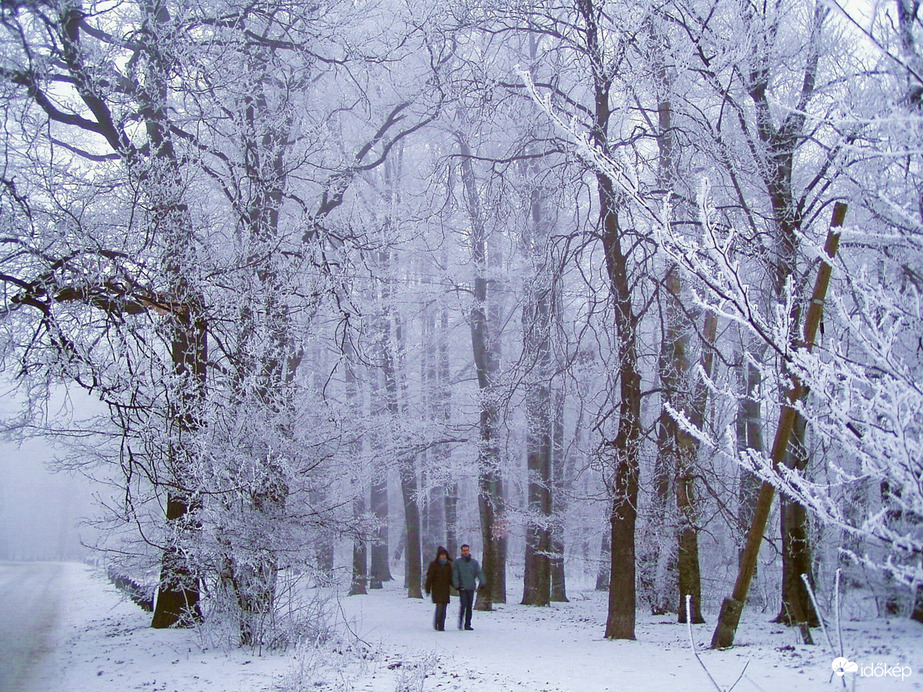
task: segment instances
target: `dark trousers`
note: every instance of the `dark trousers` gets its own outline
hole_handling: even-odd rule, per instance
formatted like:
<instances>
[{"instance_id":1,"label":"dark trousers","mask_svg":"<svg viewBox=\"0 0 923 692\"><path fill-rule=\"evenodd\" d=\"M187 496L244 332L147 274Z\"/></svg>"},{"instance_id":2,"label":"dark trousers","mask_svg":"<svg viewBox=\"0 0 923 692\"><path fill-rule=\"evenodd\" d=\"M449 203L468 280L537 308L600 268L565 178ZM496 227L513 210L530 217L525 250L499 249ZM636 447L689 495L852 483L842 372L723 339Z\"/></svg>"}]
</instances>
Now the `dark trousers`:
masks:
<instances>
[{"instance_id":1,"label":"dark trousers","mask_svg":"<svg viewBox=\"0 0 923 692\"><path fill-rule=\"evenodd\" d=\"M474 596L474 590L459 589L460 609L459 607L458 626L461 630L464 621L464 627L471 627L472 612Z\"/></svg>"},{"instance_id":2,"label":"dark trousers","mask_svg":"<svg viewBox=\"0 0 923 692\"><path fill-rule=\"evenodd\" d=\"M434 628L438 631L444 631L447 612L447 603L435 603Z\"/></svg>"}]
</instances>

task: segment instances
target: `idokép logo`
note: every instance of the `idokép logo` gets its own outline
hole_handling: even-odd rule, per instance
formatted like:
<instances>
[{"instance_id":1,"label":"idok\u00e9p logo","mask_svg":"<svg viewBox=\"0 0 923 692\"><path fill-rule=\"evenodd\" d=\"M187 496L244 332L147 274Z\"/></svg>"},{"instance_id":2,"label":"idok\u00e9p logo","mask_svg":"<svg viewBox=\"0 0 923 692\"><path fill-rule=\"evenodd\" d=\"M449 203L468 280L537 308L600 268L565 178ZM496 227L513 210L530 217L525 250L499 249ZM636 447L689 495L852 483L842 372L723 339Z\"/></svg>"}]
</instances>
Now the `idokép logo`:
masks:
<instances>
[{"instance_id":1,"label":"idok\u00e9p logo","mask_svg":"<svg viewBox=\"0 0 923 692\"><path fill-rule=\"evenodd\" d=\"M837 657L831 663L834 672L841 677L848 672L858 672L858 664L850 661L844 657Z\"/></svg>"},{"instance_id":2,"label":"idok\u00e9p logo","mask_svg":"<svg viewBox=\"0 0 923 692\"><path fill-rule=\"evenodd\" d=\"M841 677L848 673L858 673L860 677L890 677L899 678L903 680L912 675L913 671L911 667L906 665L896 666L892 666L881 663L877 663L873 665L861 665L855 662L850 661L844 657L837 657L832 661L831 666L834 672Z\"/></svg>"}]
</instances>

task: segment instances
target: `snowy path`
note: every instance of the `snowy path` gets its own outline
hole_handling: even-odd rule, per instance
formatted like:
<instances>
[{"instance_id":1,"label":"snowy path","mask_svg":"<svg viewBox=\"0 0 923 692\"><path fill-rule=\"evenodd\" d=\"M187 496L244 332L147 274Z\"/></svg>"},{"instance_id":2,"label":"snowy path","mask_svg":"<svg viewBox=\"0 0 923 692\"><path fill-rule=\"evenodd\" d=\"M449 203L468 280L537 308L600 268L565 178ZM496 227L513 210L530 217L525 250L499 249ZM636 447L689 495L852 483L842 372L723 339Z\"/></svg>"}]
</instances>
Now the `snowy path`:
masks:
<instances>
[{"instance_id":1,"label":"snowy path","mask_svg":"<svg viewBox=\"0 0 923 692\"><path fill-rule=\"evenodd\" d=\"M343 610L353 616L357 635L381 648L392 663L432 667L426 690L464 689L466 679L479 689L548 691L591 690L602 692L618 690L667 690L677 692L704 690L710 683L683 640L686 631L674 625L650 627L658 643L603 640L601 602L591 596L577 593L569 604L556 604L548 608L525 607L509 603L490 613L474 612L474 632L456 630L457 599L452 599L446 633L434 632L431 627L432 604L408 599L391 584L388 590L346 600ZM718 654L723 660L714 662L722 684L730 686L747 660L736 654ZM356 690L393 689L370 682ZM705 630L698 628L697 637L705 637Z\"/></svg>"},{"instance_id":2,"label":"snowy path","mask_svg":"<svg viewBox=\"0 0 923 692\"><path fill-rule=\"evenodd\" d=\"M602 638L606 604L604 594L592 590L572 592L570 603L543 608L521 606L512 601L489 613L474 612L473 632L455 630L458 599L451 600L446 633L432 631L432 603L405 598L403 590L392 583L385 590L343 600L342 608L355 632L382 652L385 664L378 672L372 671L351 689L364 692L394 691L394 673L406 668L405 680L419 680L419 688L408 684L407 689L560 692L614 692L618 691L697 692L716 689L690 649L687 626L676 624L675 618L650 616L639 611L636 641L609 641ZM796 641L794 630L768 625L766 614L750 613L741 627L738 647L727 651L708 650L715 617L708 613L709 624L693 626L697 650L721 689L729 689L747 667L735 691L841 690L830 668L832 657L825 646L807 647ZM913 680L864 679L857 690L898 692L922 689L923 638L914 640L919 625L904 620L874 632L864 632L863 646L874 645L883 655L879 659L914 663Z\"/></svg>"},{"instance_id":3,"label":"snowy path","mask_svg":"<svg viewBox=\"0 0 923 692\"><path fill-rule=\"evenodd\" d=\"M0 689L21 692L50 690L50 672L55 668L47 662L53 658L58 643L61 620L62 595L66 592L66 577L67 565L56 563L20 563L0 562L0 646Z\"/></svg>"}]
</instances>

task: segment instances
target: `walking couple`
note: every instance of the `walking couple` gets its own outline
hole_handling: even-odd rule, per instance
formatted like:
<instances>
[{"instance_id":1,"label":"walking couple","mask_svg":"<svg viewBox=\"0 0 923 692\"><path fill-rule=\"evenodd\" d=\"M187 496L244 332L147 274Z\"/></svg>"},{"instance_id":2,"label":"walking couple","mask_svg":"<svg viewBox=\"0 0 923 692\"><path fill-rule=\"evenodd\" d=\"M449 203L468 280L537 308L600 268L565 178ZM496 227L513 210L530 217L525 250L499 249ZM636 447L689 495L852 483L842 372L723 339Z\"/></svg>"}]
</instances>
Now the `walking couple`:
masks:
<instances>
[{"instance_id":1,"label":"walking couple","mask_svg":"<svg viewBox=\"0 0 923 692\"><path fill-rule=\"evenodd\" d=\"M458 621L458 629L473 630L471 623L474 595L476 588L485 586L484 574L478 561L471 556L470 547L465 543L461 548L461 556L453 561L444 547L439 546L436 558L429 566L424 588L427 594L431 595L435 608L434 628L438 631L444 631L448 604L450 599L450 586L458 590L460 602Z\"/></svg>"}]
</instances>

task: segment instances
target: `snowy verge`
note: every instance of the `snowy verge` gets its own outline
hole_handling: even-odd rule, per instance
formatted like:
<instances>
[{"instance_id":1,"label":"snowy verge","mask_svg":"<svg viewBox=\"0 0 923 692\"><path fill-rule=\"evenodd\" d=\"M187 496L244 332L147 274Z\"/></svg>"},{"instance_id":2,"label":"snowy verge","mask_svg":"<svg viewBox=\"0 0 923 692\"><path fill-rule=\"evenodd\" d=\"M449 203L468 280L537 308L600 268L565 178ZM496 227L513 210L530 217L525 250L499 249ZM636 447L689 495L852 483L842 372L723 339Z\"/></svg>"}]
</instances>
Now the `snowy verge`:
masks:
<instances>
[{"instance_id":1,"label":"snowy verge","mask_svg":"<svg viewBox=\"0 0 923 692\"><path fill-rule=\"evenodd\" d=\"M107 582L104 574L84 565L67 565L66 596L55 653L47 659L41 678L48 691L180 690L192 692L320 689L369 692L471 690L597 691L616 690L685 692L714 689L690 651L686 627L667 617L640 616L636 641L607 641L601 638L605 613L605 595L590 590L573 592L570 603L538 608L507 604L490 613L475 612L473 632L454 629L457 600L452 599L447 632L432 631L432 605L427 601L407 599L396 584L368 595L337 599L337 607L347 645L302 646L284 653L258 655L251 651L213 645L197 630L151 630L148 615ZM701 657L722 689L730 688L747 663L746 672L735 690L845 690L831 666L833 657L826 645L803 646L791 629L768 624L766 614L746 613L739 634L740 646L727 651L706 650L715 618L706 613L709 624L694 626L693 633ZM843 623L844 653L860 670L846 675L856 679L856 690L900 692L923 689L923 627L904 618ZM908 678L861 676L862 668L873 674L902 665L913 671Z\"/></svg>"}]
</instances>

